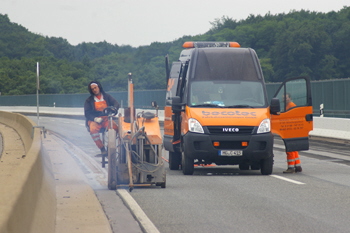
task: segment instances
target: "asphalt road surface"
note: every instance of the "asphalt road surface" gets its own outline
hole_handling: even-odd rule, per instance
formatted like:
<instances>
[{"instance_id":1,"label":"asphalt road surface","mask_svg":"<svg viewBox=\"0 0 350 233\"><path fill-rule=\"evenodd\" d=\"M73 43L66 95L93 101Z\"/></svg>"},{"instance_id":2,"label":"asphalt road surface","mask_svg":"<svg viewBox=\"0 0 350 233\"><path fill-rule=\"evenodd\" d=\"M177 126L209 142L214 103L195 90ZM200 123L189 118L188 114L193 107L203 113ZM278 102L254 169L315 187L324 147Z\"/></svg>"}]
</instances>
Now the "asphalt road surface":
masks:
<instances>
[{"instance_id":1,"label":"asphalt road surface","mask_svg":"<svg viewBox=\"0 0 350 233\"><path fill-rule=\"evenodd\" d=\"M166 163L167 175L167 186L164 190L159 187L136 187L130 194L135 200L161 233L199 232L203 233L224 232L269 232L350 232L350 168L349 143L345 141L333 140L311 140L310 151L300 152L303 173L293 174L282 174L287 166L283 143L275 138L275 158L273 175L267 176L260 175L260 171L240 171L237 166L197 167L193 176L184 176L181 171L170 171ZM59 134L81 149L89 156L94 157L99 151L94 144L84 125L84 120L44 117L40 117L40 125L47 129ZM167 152L163 155L167 160ZM96 158L96 163L101 162ZM35 117L31 118L36 121Z\"/></svg>"}]
</instances>

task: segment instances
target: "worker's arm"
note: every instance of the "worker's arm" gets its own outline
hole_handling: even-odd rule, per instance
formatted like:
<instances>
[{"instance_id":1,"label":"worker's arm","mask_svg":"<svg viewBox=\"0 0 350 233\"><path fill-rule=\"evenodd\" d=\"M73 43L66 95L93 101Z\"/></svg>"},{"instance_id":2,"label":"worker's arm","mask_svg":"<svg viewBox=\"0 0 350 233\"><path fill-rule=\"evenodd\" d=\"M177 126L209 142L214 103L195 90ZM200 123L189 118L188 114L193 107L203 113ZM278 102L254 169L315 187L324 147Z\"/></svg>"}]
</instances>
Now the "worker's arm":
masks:
<instances>
[{"instance_id":1,"label":"worker's arm","mask_svg":"<svg viewBox=\"0 0 350 233\"><path fill-rule=\"evenodd\" d=\"M120 106L119 105L118 101L110 95L108 93L107 96L107 100L108 106L112 106L116 108L118 110Z\"/></svg>"}]
</instances>

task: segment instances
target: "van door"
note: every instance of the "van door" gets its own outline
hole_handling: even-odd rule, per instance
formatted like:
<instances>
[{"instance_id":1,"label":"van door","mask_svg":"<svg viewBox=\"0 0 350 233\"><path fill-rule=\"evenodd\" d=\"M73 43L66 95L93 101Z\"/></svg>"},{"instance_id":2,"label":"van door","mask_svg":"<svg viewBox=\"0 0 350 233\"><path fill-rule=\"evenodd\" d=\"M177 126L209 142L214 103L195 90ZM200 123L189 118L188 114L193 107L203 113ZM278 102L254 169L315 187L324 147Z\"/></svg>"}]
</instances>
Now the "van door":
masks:
<instances>
[{"instance_id":1,"label":"van door","mask_svg":"<svg viewBox=\"0 0 350 233\"><path fill-rule=\"evenodd\" d=\"M174 124L173 119L174 115L172 112L172 97L176 96L177 87L181 69L181 62L173 62L169 75L167 88L166 97L166 101L164 111L164 131L163 142L165 149L170 151L173 152L173 146L174 128Z\"/></svg>"},{"instance_id":2,"label":"van door","mask_svg":"<svg viewBox=\"0 0 350 233\"><path fill-rule=\"evenodd\" d=\"M287 152L294 151L309 150L309 133L313 128L313 114L310 79L307 77L297 77L288 79L282 83L274 97L280 100L280 113L272 113L271 118L271 132L279 135L284 141Z\"/></svg>"}]
</instances>

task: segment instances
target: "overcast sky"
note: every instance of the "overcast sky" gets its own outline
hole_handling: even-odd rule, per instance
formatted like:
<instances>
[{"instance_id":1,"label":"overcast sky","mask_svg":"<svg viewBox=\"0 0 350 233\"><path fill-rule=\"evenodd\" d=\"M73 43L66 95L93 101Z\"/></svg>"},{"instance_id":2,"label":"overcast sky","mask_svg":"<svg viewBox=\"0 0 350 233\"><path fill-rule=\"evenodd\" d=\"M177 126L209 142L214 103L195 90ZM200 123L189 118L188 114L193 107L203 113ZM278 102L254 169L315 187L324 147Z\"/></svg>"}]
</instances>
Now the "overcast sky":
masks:
<instances>
[{"instance_id":1,"label":"overcast sky","mask_svg":"<svg viewBox=\"0 0 350 233\"><path fill-rule=\"evenodd\" d=\"M349 0L260 0L152 0L0 0L0 14L7 14L11 21L23 26L33 33L51 37L61 37L68 40L73 46L83 42L97 42L106 41L112 44L137 46L150 44L154 42L166 42L173 41L185 35L196 35L206 33L211 27L211 22L224 16L238 20L245 19L251 14L264 16L268 11L272 14L287 13L293 10L307 10L321 12L338 11L345 6L350 6Z\"/></svg>"}]
</instances>

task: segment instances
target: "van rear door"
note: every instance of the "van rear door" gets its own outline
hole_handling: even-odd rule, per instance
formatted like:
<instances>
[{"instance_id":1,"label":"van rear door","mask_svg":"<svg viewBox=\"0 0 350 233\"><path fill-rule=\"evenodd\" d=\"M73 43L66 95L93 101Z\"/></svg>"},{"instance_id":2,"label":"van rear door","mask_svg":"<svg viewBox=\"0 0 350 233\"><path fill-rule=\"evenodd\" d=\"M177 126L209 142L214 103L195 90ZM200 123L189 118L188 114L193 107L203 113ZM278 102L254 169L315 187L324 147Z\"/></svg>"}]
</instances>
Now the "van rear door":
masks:
<instances>
[{"instance_id":1,"label":"van rear door","mask_svg":"<svg viewBox=\"0 0 350 233\"><path fill-rule=\"evenodd\" d=\"M271 118L271 130L273 134L278 134L284 141L287 152L294 151L309 150L309 133L313 128L313 115L310 78L306 77L299 77L295 78L290 78L283 82L276 93L273 98L276 98L280 100L280 113L272 113Z\"/></svg>"}]
</instances>

